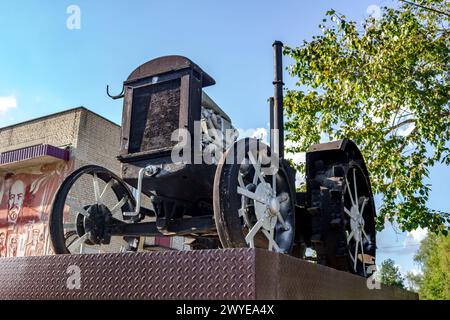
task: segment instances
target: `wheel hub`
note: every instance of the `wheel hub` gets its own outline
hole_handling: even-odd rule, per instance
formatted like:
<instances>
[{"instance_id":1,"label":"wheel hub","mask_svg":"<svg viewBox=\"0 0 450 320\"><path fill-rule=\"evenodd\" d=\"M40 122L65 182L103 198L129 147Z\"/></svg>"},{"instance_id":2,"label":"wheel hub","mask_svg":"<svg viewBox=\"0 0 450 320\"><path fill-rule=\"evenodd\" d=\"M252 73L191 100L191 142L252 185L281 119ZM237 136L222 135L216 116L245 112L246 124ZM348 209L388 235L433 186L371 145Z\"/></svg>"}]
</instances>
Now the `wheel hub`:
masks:
<instances>
[{"instance_id":1,"label":"wheel hub","mask_svg":"<svg viewBox=\"0 0 450 320\"><path fill-rule=\"evenodd\" d=\"M83 217L83 225L84 233L90 232L89 241L95 244L105 244L109 243L110 239L110 235L106 232L108 223L112 215L109 209L103 204L94 204L87 209L88 214L89 212L89 217ZM79 234L80 237L83 236Z\"/></svg>"},{"instance_id":2,"label":"wheel hub","mask_svg":"<svg viewBox=\"0 0 450 320\"><path fill-rule=\"evenodd\" d=\"M353 233L353 237L356 241L360 241L361 240L361 236L362 230L364 227L364 221L358 210L358 208L354 206L352 206L351 211L354 218L350 220L350 224L351 230Z\"/></svg>"},{"instance_id":3,"label":"wheel hub","mask_svg":"<svg viewBox=\"0 0 450 320\"><path fill-rule=\"evenodd\" d=\"M263 182L256 187L255 194L262 199L264 199L265 204L254 200L255 212L257 219L262 221L262 227L267 230L270 230L274 228L277 222L277 214L280 210L280 205L279 201L277 197L273 197L273 189L269 183Z\"/></svg>"},{"instance_id":4,"label":"wheel hub","mask_svg":"<svg viewBox=\"0 0 450 320\"><path fill-rule=\"evenodd\" d=\"M353 233L353 238L357 241L361 241L363 232L364 231L365 223L363 215L363 212L358 209L359 204L355 205L354 203L350 209L350 211L352 218L351 220L350 218L350 226L351 230Z\"/></svg>"},{"instance_id":5,"label":"wheel hub","mask_svg":"<svg viewBox=\"0 0 450 320\"><path fill-rule=\"evenodd\" d=\"M280 210L280 205L279 200L275 197L271 197L269 201L268 202L268 206L269 212L272 216L276 216L276 215Z\"/></svg>"}]
</instances>

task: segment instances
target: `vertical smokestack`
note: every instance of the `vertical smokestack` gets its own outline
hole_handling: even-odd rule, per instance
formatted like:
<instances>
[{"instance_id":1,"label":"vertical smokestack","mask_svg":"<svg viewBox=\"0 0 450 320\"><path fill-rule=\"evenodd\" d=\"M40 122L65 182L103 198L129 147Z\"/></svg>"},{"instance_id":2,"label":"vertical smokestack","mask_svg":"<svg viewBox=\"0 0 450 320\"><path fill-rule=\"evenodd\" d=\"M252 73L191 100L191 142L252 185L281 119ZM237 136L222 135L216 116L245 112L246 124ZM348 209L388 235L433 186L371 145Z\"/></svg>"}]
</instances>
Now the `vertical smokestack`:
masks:
<instances>
[{"instance_id":1,"label":"vertical smokestack","mask_svg":"<svg viewBox=\"0 0 450 320\"><path fill-rule=\"evenodd\" d=\"M270 123L270 142L271 152L275 152L274 147L275 147L274 136L274 130L273 132L274 126L274 99L275 98L271 97L269 99L269 106L270 120L269 125Z\"/></svg>"},{"instance_id":2,"label":"vertical smokestack","mask_svg":"<svg viewBox=\"0 0 450 320\"><path fill-rule=\"evenodd\" d=\"M279 133L274 135L272 150L273 149L279 156L280 160L284 158L284 132L283 109L283 79L282 75L283 71L282 60L282 53L283 43L279 41L275 41L273 44L274 52L274 79L273 83L274 87L274 97L273 120L273 129Z\"/></svg>"}]
</instances>

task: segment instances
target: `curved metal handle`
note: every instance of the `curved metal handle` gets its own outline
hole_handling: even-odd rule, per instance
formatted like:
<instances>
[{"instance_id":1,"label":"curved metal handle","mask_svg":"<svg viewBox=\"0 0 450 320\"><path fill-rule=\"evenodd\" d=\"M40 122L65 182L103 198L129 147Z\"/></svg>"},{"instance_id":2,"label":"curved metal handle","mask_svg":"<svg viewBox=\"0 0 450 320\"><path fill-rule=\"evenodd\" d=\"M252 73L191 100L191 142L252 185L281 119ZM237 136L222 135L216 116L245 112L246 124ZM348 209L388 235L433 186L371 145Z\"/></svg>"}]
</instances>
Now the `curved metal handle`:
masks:
<instances>
[{"instance_id":1,"label":"curved metal handle","mask_svg":"<svg viewBox=\"0 0 450 320\"><path fill-rule=\"evenodd\" d=\"M122 90L120 94L116 95L111 95L109 91L109 85L107 85L106 92L107 90L107 95L111 98L115 100L118 99L123 98L124 96L124 88L125 90L124 86L122 86Z\"/></svg>"}]
</instances>

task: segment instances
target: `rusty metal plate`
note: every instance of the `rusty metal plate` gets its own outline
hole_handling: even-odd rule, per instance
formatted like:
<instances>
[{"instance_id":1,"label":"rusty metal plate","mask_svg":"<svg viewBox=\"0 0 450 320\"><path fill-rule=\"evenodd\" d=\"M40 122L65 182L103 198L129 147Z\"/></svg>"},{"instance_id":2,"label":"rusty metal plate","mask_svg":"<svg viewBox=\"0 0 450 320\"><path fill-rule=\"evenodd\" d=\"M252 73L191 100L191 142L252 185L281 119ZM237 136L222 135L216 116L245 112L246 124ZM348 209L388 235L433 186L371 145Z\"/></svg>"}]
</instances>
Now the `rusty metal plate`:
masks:
<instances>
[{"instance_id":1,"label":"rusty metal plate","mask_svg":"<svg viewBox=\"0 0 450 320\"><path fill-rule=\"evenodd\" d=\"M390 299L401 300L417 300L419 295L396 287L390 287L381 285L379 289L369 289L368 283L372 281L352 274L316 264L290 256L259 250L256 255L257 259L255 280L256 278L256 290L258 299L273 299L330 300L366 300L381 299L386 300Z\"/></svg>"},{"instance_id":2,"label":"rusty metal plate","mask_svg":"<svg viewBox=\"0 0 450 320\"><path fill-rule=\"evenodd\" d=\"M417 295L395 288L384 287L380 290L368 290L366 284L366 280L356 276L317 265L288 256L256 249L228 249L222 250L177 251L138 253L66 255L0 259L0 299L229 299L238 300L271 299L417 299ZM79 271L79 282L73 282L74 277L78 277L76 270Z\"/></svg>"}]
</instances>

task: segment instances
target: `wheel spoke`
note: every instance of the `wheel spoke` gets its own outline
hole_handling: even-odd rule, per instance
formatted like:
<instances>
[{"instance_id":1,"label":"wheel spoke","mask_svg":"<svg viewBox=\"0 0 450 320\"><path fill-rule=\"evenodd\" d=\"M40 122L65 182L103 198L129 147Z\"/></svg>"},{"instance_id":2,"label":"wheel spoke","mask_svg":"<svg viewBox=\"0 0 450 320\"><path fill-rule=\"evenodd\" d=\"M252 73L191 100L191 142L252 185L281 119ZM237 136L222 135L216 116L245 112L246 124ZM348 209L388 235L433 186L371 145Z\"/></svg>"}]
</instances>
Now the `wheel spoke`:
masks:
<instances>
[{"instance_id":1,"label":"wheel spoke","mask_svg":"<svg viewBox=\"0 0 450 320\"><path fill-rule=\"evenodd\" d=\"M275 197L277 193L276 188L276 174L273 174L272 177L272 186L273 196Z\"/></svg>"},{"instance_id":2,"label":"wheel spoke","mask_svg":"<svg viewBox=\"0 0 450 320\"><path fill-rule=\"evenodd\" d=\"M242 174L240 173L238 173L238 178L239 186L243 188L245 188L245 184L243 180Z\"/></svg>"},{"instance_id":3,"label":"wheel spoke","mask_svg":"<svg viewBox=\"0 0 450 320\"><path fill-rule=\"evenodd\" d=\"M358 270L357 269L357 260L358 254L359 240L357 240L355 246L354 262L354 271Z\"/></svg>"},{"instance_id":4,"label":"wheel spoke","mask_svg":"<svg viewBox=\"0 0 450 320\"><path fill-rule=\"evenodd\" d=\"M283 217L282 216L280 212L277 212L277 217L278 221L282 224L283 228L285 231L289 230L289 229L285 222Z\"/></svg>"},{"instance_id":5,"label":"wheel spoke","mask_svg":"<svg viewBox=\"0 0 450 320\"><path fill-rule=\"evenodd\" d=\"M361 206L360 214L362 217L364 210L365 206L368 201L367 198L364 198L364 200Z\"/></svg>"},{"instance_id":6,"label":"wheel spoke","mask_svg":"<svg viewBox=\"0 0 450 320\"><path fill-rule=\"evenodd\" d=\"M361 255L362 259L363 269L364 276L366 276L366 274L365 261L364 261L365 259L363 246L363 242L362 241L360 242L361 246Z\"/></svg>"},{"instance_id":7,"label":"wheel spoke","mask_svg":"<svg viewBox=\"0 0 450 320\"><path fill-rule=\"evenodd\" d=\"M262 219L258 220L248 233L245 238L246 242L251 246L249 247L254 247L254 237L256 234L261 228L265 219Z\"/></svg>"},{"instance_id":8,"label":"wheel spoke","mask_svg":"<svg viewBox=\"0 0 450 320\"><path fill-rule=\"evenodd\" d=\"M269 233L269 241L268 250L273 251L271 250L275 248L276 252L277 251L279 250L275 247L278 247L274 239L274 229L271 229ZM263 230L267 232L264 233L267 233L268 232L265 230Z\"/></svg>"},{"instance_id":9,"label":"wheel spoke","mask_svg":"<svg viewBox=\"0 0 450 320\"><path fill-rule=\"evenodd\" d=\"M365 231L363 227L362 232L367 241L370 243L370 240Z\"/></svg>"},{"instance_id":10,"label":"wheel spoke","mask_svg":"<svg viewBox=\"0 0 450 320\"><path fill-rule=\"evenodd\" d=\"M348 191L352 205L356 205L355 204L351 190L350 185L348 181L347 177L345 177L346 184L348 189Z\"/></svg>"},{"instance_id":11,"label":"wheel spoke","mask_svg":"<svg viewBox=\"0 0 450 320\"><path fill-rule=\"evenodd\" d=\"M248 152L248 153L250 160L253 165L255 171L255 175L253 180L253 184L255 184L256 186L258 178L261 182L265 182L261 172L261 163L259 155L257 155L257 159L256 161L251 151Z\"/></svg>"},{"instance_id":12,"label":"wheel spoke","mask_svg":"<svg viewBox=\"0 0 450 320\"><path fill-rule=\"evenodd\" d=\"M351 249L348 249L349 255L350 259L351 257L352 262L354 262L354 259L350 250Z\"/></svg>"},{"instance_id":13,"label":"wheel spoke","mask_svg":"<svg viewBox=\"0 0 450 320\"><path fill-rule=\"evenodd\" d=\"M272 228L270 232L270 233L266 230L263 229L262 232L265 235L269 242L268 249L270 251L272 251L273 247L277 252L281 251L279 247L275 241L274 238L274 233Z\"/></svg>"},{"instance_id":14,"label":"wheel spoke","mask_svg":"<svg viewBox=\"0 0 450 320\"><path fill-rule=\"evenodd\" d=\"M353 176L354 186L355 200L355 204L358 205L357 201L358 201L357 189L356 178L356 170L354 167L353 172Z\"/></svg>"},{"instance_id":15,"label":"wheel spoke","mask_svg":"<svg viewBox=\"0 0 450 320\"><path fill-rule=\"evenodd\" d=\"M237 188L237 193L247 197L255 201L259 202L263 204L266 204L264 199L261 198L256 195L255 193L248 190L244 188L238 187Z\"/></svg>"},{"instance_id":16,"label":"wheel spoke","mask_svg":"<svg viewBox=\"0 0 450 320\"><path fill-rule=\"evenodd\" d=\"M350 210L345 207L344 206L344 210L347 214L352 220L355 220L355 217L352 215Z\"/></svg>"},{"instance_id":17,"label":"wheel spoke","mask_svg":"<svg viewBox=\"0 0 450 320\"><path fill-rule=\"evenodd\" d=\"M89 238L90 234L90 232L89 232L87 233L86 233L82 236L76 240L72 243L70 245L67 249L70 251L71 251L83 243L84 243L85 240Z\"/></svg>"},{"instance_id":18,"label":"wheel spoke","mask_svg":"<svg viewBox=\"0 0 450 320\"><path fill-rule=\"evenodd\" d=\"M347 237L347 245L349 243L352 238L354 234L354 230L353 229Z\"/></svg>"},{"instance_id":19,"label":"wheel spoke","mask_svg":"<svg viewBox=\"0 0 450 320\"><path fill-rule=\"evenodd\" d=\"M93 173L93 180L94 194L95 200L98 204L100 200L100 194L98 178L96 173Z\"/></svg>"},{"instance_id":20,"label":"wheel spoke","mask_svg":"<svg viewBox=\"0 0 450 320\"><path fill-rule=\"evenodd\" d=\"M76 212L81 214L86 217L89 217L90 214L83 208L79 206L70 199L66 199L66 205L70 207L70 209L71 209Z\"/></svg>"},{"instance_id":21,"label":"wheel spoke","mask_svg":"<svg viewBox=\"0 0 450 320\"><path fill-rule=\"evenodd\" d=\"M110 212L113 213L115 212L123 206L128 200L128 196L124 196L113 208L111 208Z\"/></svg>"},{"instance_id":22,"label":"wheel spoke","mask_svg":"<svg viewBox=\"0 0 450 320\"><path fill-rule=\"evenodd\" d=\"M250 228L251 226L251 225L248 218L247 214L246 209L241 208L241 209L238 210L239 214L239 217L242 217L246 226Z\"/></svg>"},{"instance_id":23,"label":"wheel spoke","mask_svg":"<svg viewBox=\"0 0 450 320\"><path fill-rule=\"evenodd\" d=\"M99 197L99 201L102 201L103 197L104 197L107 190L107 189L111 187L114 181L112 178L105 186Z\"/></svg>"}]
</instances>

